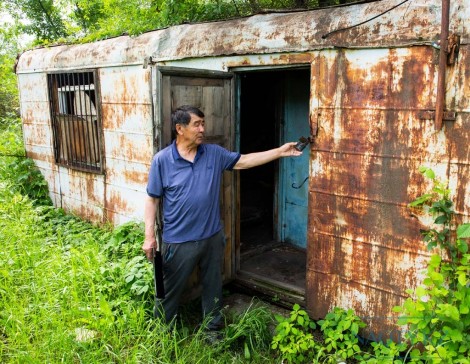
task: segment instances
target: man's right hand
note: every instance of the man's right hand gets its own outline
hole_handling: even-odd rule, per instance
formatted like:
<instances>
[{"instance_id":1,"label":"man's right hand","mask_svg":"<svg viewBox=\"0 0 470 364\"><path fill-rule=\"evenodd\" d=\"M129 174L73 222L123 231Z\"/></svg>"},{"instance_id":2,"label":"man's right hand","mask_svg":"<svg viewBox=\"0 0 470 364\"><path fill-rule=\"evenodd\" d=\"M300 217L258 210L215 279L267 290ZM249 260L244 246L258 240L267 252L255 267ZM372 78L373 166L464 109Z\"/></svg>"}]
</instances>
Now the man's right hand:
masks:
<instances>
[{"instance_id":1,"label":"man's right hand","mask_svg":"<svg viewBox=\"0 0 470 364\"><path fill-rule=\"evenodd\" d=\"M148 259L151 261L153 260L154 250L157 246L155 235L155 222L156 214L159 202L159 199L150 196L146 196L145 202L144 213L145 232L144 233L144 242L142 247Z\"/></svg>"},{"instance_id":2,"label":"man's right hand","mask_svg":"<svg viewBox=\"0 0 470 364\"><path fill-rule=\"evenodd\" d=\"M151 239L152 238L145 238L144 241L142 248L144 251L149 261L152 261L154 256L154 251L157 245L156 246L156 242L155 238Z\"/></svg>"}]
</instances>

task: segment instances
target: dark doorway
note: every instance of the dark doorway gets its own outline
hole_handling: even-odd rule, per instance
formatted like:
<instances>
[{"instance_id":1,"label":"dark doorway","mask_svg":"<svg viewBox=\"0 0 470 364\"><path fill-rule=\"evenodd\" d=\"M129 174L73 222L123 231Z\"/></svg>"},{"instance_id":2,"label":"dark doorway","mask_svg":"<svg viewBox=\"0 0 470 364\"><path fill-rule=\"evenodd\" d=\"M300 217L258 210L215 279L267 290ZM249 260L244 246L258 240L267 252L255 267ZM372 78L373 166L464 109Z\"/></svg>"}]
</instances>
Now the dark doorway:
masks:
<instances>
[{"instance_id":1,"label":"dark doorway","mask_svg":"<svg viewBox=\"0 0 470 364\"><path fill-rule=\"evenodd\" d=\"M289 184L286 175L293 176L292 166L281 160L240 172L240 270L237 275L239 281L249 286L255 286L269 295L284 298L289 302L302 302L305 290L306 256L306 238L302 238L303 242L293 242L286 230L286 225L291 223L285 218L286 210L289 206ZM237 73L239 82L239 145L242 154L262 151L276 147L287 141L296 141L291 139L296 133L296 129L302 128L302 133L309 132L308 117L310 69L285 69L277 70ZM308 154L304 159L303 174L308 174ZM303 113L301 119L292 109L302 109ZM302 210L293 210L300 216L305 214L306 207ZM306 229L306 218L296 220L305 221L299 229Z\"/></svg>"}]
</instances>

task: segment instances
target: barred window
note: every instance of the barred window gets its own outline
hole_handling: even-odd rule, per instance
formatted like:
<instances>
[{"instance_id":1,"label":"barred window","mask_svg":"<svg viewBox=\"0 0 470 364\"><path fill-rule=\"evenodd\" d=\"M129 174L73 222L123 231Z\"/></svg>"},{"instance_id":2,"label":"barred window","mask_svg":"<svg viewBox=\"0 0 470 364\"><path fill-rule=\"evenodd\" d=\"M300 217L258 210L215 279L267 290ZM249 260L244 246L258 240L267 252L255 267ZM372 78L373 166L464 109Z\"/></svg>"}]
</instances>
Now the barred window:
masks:
<instances>
[{"instance_id":1,"label":"barred window","mask_svg":"<svg viewBox=\"0 0 470 364\"><path fill-rule=\"evenodd\" d=\"M103 169L101 139L101 124L98 101L98 93L95 71L80 72L48 74L49 95L54 141L54 150L56 163L71 168L100 173Z\"/></svg>"}]
</instances>

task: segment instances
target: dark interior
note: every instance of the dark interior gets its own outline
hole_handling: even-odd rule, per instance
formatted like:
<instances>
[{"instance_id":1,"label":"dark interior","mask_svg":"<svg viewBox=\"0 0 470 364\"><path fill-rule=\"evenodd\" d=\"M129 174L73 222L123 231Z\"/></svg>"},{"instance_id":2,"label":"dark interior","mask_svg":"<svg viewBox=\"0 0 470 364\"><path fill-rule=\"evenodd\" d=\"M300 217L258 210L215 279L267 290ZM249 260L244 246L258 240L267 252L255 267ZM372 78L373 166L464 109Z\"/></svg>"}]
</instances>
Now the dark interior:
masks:
<instances>
[{"instance_id":1,"label":"dark interior","mask_svg":"<svg viewBox=\"0 0 470 364\"><path fill-rule=\"evenodd\" d=\"M269 72L246 74L241 76L241 86L243 91L241 95L240 140L240 150L242 154L262 151L273 148L277 145L277 125L275 105L275 101L280 81ZM274 238L273 225L273 203L276 163L269 163L258 167L240 171L241 211L241 254L248 252L258 245L272 242Z\"/></svg>"},{"instance_id":2,"label":"dark interior","mask_svg":"<svg viewBox=\"0 0 470 364\"><path fill-rule=\"evenodd\" d=\"M275 207L278 173L278 162L273 162L262 166L240 171L240 271L246 276L254 276L258 279L265 280L280 286L291 286L297 289L304 290L305 284L305 252L277 240L276 213ZM279 146L280 137L279 133L281 122L283 106L283 87L285 78L289 70L278 71L250 72L239 75L240 89L240 150L242 154L263 151ZM310 77L307 69L305 77Z\"/></svg>"}]
</instances>

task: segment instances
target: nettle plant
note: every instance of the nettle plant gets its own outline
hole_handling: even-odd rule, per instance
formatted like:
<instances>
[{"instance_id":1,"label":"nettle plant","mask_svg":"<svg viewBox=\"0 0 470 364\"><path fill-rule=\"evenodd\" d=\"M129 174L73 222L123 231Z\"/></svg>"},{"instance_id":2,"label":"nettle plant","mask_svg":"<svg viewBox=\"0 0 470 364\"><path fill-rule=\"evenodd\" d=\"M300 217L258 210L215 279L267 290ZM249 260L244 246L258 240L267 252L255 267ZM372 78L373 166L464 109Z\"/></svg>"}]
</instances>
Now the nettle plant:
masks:
<instances>
[{"instance_id":1,"label":"nettle plant","mask_svg":"<svg viewBox=\"0 0 470 364\"><path fill-rule=\"evenodd\" d=\"M127 303L129 298L140 302L144 302L150 312L153 306L153 280L152 267L147 260L141 249L144 233L143 223L139 223L130 221L115 228L109 240L103 247L103 251L108 257L110 261L109 264L101 268L101 272L104 278L100 287L100 289L108 298L111 301L113 309L119 310L119 306Z\"/></svg>"},{"instance_id":2,"label":"nettle plant","mask_svg":"<svg viewBox=\"0 0 470 364\"><path fill-rule=\"evenodd\" d=\"M361 351L359 344L358 331L362 328L366 326L359 317L355 315L352 309L347 310L337 307L327 314L323 320L318 321L318 327L316 323L310 319L306 311L300 308L299 304L295 304L289 317L285 318L276 314L275 318L279 323L276 329L276 334L273 338L271 347L280 351L281 358L289 363L339 363L351 359L359 360ZM317 327L321 333L322 338L316 341L313 332Z\"/></svg>"},{"instance_id":3,"label":"nettle plant","mask_svg":"<svg viewBox=\"0 0 470 364\"><path fill-rule=\"evenodd\" d=\"M313 360L315 354L318 350L318 345L315 341L312 333L316 326L315 322L310 319L306 311L300 308L299 304L295 304L291 312L290 316L286 318L280 315L275 315L278 324L275 330L276 334L273 338L271 345L272 349L279 350L281 357L289 363L304 363Z\"/></svg>"},{"instance_id":4,"label":"nettle plant","mask_svg":"<svg viewBox=\"0 0 470 364\"><path fill-rule=\"evenodd\" d=\"M430 229L420 231L427 245L428 249L433 251L423 285L413 290L406 290L412 296L407 299L401 307L395 307L394 311L402 313L398 325L408 325L408 331L405 335L406 341L411 345L404 359L416 363L423 363L427 362L438 363L470 363L470 255L468 251L470 234L470 223L456 224L452 201L450 199L450 191L445 184L438 180L431 169L423 167L419 170L424 176L432 180L433 184L432 191L419 197L408 205L414 209L420 209L433 215L434 223Z\"/></svg>"}]
</instances>

